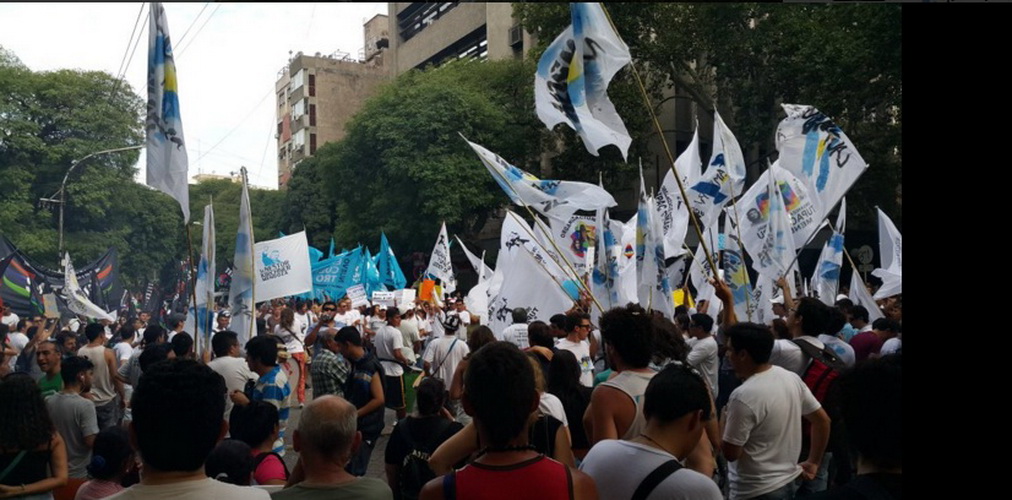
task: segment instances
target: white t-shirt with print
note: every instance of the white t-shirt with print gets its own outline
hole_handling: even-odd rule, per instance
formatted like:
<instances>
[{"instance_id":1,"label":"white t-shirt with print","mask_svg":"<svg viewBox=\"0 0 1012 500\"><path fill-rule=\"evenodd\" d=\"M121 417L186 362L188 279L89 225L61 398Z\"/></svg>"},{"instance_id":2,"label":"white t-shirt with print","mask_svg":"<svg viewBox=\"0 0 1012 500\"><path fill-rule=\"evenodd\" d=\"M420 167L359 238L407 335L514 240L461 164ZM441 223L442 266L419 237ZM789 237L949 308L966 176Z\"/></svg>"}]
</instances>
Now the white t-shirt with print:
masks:
<instances>
[{"instance_id":1,"label":"white t-shirt with print","mask_svg":"<svg viewBox=\"0 0 1012 500\"><path fill-rule=\"evenodd\" d=\"M561 338L556 343L556 348L569 351L573 353L580 365L581 371L580 384L588 387L593 387L593 363L590 357L589 343L585 340L574 343L566 338Z\"/></svg>"}]
</instances>

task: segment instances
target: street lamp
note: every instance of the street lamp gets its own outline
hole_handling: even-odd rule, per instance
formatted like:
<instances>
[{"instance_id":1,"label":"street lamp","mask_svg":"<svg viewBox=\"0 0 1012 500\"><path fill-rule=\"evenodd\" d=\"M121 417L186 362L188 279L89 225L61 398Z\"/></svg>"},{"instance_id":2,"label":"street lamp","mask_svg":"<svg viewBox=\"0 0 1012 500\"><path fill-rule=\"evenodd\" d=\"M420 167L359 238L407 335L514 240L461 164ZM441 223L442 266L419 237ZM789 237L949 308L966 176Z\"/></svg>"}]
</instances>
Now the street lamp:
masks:
<instances>
[{"instance_id":1,"label":"street lamp","mask_svg":"<svg viewBox=\"0 0 1012 500\"><path fill-rule=\"evenodd\" d=\"M63 252L63 228L65 197L65 187L71 173L77 166L90 158L112 153L141 149L147 145L133 146L103 150L89 154L77 160L73 160L71 165L62 181L58 192L49 198L42 198L40 201L59 204L59 228L58 261L62 258ZM58 194L59 200L55 199Z\"/></svg>"}]
</instances>

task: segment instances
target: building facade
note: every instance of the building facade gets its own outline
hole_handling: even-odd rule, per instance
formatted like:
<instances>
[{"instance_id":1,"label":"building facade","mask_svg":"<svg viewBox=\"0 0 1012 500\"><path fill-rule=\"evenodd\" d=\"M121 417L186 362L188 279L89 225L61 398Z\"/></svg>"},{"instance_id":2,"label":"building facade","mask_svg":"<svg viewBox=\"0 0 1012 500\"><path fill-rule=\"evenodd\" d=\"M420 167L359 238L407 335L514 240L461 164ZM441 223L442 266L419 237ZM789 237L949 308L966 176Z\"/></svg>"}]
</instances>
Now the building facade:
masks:
<instances>
[{"instance_id":1,"label":"building facade","mask_svg":"<svg viewBox=\"0 0 1012 500\"><path fill-rule=\"evenodd\" d=\"M361 108L366 100L377 92L380 86L391 78L389 69L385 64L387 16L377 14L364 25L365 46L359 58L354 58L349 54L338 51L328 55L309 56L299 52L293 55L285 66L279 71L276 83L278 179L279 188L284 188L299 162L314 155L324 143L341 140L345 135L345 126Z\"/></svg>"}]
</instances>

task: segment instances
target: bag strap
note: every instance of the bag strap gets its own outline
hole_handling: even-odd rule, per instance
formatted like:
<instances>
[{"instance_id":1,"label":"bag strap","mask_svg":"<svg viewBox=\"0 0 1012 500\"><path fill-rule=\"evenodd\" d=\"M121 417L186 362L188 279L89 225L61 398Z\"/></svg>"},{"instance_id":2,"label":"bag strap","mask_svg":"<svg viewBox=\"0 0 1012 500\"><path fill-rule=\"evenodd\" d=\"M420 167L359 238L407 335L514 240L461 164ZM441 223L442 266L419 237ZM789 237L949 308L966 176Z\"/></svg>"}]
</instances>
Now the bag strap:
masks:
<instances>
[{"instance_id":1,"label":"bag strap","mask_svg":"<svg viewBox=\"0 0 1012 500\"><path fill-rule=\"evenodd\" d=\"M456 471L451 471L451 472L443 476L443 491L444 499L449 500L456 500L456 484L455 477Z\"/></svg>"},{"instance_id":2,"label":"bag strap","mask_svg":"<svg viewBox=\"0 0 1012 500\"><path fill-rule=\"evenodd\" d=\"M13 471L16 467L22 460L26 454L28 450L21 450L15 457L12 461L0 474L0 482L7 477L9 473Z\"/></svg>"},{"instance_id":3,"label":"bag strap","mask_svg":"<svg viewBox=\"0 0 1012 500\"><path fill-rule=\"evenodd\" d=\"M433 369L433 374L437 372L445 362L451 353L457 342L460 338L454 338L454 340L451 344L450 347L437 367L437 368Z\"/></svg>"},{"instance_id":4,"label":"bag strap","mask_svg":"<svg viewBox=\"0 0 1012 500\"><path fill-rule=\"evenodd\" d=\"M796 338L791 341L800 348L805 355L812 359L818 360L835 370L840 371L846 366L836 353L827 347L819 348L807 339Z\"/></svg>"},{"instance_id":5,"label":"bag strap","mask_svg":"<svg viewBox=\"0 0 1012 500\"><path fill-rule=\"evenodd\" d=\"M636 489L630 500L645 500L660 483L673 473L682 468L682 465L674 458L663 463L647 475Z\"/></svg>"}]
</instances>

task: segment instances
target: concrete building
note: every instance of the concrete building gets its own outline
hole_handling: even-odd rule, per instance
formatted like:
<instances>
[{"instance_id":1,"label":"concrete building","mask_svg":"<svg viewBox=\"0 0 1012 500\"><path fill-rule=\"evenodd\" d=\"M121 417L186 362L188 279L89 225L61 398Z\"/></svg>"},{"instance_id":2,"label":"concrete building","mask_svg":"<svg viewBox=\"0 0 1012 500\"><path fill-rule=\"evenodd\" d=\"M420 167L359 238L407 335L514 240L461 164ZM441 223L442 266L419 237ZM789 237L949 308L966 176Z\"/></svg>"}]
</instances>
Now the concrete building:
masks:
<instances>
[{"instance_id":1,"label":"concrete building","mask_svg":"<svg viewBox=\"0 0 1012 500\"><path fill-rule=\"evenodd\" d=\"M524 32L512 15L512 3L431 2L389 3L390 65L395 76L416 68L441 64L451 60L467 58L490 59L521 58L533 44L531 36Z\"/></svg>"},{"instance_id":2,"label":"concrete building","mask_svg":"<svg viewBox=\"0 0 1012 500\"><path fill-rule=\"evenodd\" d=\"M279 71L276 83L277 107L277 127L278 183L280 188L284 188L297 164L304 159L313 156L318 148L328 142L344 138L346 124L390 76L389 69L385 64L387 16L378 14L364 24L365 47L357 59L340 50L325 56L318 52L312 57L299 52L293 55L285 66Z\"/></svg>"}]
</instances>

